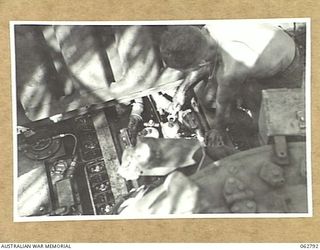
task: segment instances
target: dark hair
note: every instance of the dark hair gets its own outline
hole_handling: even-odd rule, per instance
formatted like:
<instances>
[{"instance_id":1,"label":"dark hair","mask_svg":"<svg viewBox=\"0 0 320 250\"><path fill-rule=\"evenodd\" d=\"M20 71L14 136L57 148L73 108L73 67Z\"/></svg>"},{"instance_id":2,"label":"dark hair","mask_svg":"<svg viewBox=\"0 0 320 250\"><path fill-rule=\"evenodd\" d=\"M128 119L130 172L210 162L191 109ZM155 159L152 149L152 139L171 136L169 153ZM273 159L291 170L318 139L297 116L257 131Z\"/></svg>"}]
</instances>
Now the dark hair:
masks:
<instances>
[{"instance_id":1,"label":"dark hair","mask_svg":"<svg viewBox=\"0 0 320 250\"><path fill-rule=\"evenodd\" d=\"M186 69L198 65L202 59L203 55L203 49L207 47L206 39L201 32L199 28L192 26L169 26L168 30L163 34L161 39L160 50L162 58L168 67L179 69Z\"/></svg>"}]
</instances>

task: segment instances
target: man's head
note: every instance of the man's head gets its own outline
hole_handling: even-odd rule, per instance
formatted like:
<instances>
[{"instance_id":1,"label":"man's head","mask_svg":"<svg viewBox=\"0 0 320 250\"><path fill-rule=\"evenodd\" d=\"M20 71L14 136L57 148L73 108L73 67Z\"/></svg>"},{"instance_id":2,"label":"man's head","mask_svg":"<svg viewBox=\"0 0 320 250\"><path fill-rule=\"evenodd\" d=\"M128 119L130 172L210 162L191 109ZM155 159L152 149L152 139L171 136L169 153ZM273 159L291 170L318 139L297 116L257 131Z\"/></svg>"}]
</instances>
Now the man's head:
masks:
<instances>
[{"instance_id":1,"label":"man's head","mask_svg":"<svg viewBox=\"0 0 320 250\"><path fill-rule=\"evenodd\" d=\"M203 33L199 28L192 26L169 26L168 30L162 35L160 50L162 58L166 65L169 67L181 70L186 70L197 66L206 59L208 54L209 44L207 39Z\"/></svg>"}]
</instances>

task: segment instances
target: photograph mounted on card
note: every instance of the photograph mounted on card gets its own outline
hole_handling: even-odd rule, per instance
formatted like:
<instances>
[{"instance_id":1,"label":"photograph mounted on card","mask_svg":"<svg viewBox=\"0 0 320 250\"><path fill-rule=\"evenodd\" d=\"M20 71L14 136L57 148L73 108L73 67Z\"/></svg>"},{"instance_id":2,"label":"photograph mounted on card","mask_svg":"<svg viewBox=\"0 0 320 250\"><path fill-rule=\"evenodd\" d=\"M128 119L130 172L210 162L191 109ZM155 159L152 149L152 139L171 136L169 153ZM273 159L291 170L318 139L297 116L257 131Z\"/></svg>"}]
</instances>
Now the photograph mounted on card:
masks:
<instances>
[{"instance_id":1,"label":"photograph mounted on card","mask_svg":"<svg viewBox=\"0 0 320 250\"><path fill-rule=\"evenodd\" d=\"M312 217L311 169L310 64L310 19L284 19L169 21L109 22L35 22L15 21L10 24L11 35L14 153L14 221L24 221L89 220L172 218L211 218Z\"/></svg>"}]
</instances>

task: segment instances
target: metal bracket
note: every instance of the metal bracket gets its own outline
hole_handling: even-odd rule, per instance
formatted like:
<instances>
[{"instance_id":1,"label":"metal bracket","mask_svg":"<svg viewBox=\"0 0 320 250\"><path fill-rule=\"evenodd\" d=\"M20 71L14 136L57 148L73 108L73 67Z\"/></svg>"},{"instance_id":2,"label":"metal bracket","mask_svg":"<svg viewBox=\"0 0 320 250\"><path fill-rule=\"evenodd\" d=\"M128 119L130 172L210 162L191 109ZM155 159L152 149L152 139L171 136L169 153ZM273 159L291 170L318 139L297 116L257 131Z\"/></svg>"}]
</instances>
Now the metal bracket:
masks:
<instances>
[{"instance_id":1,"label":"metal bracket","mask_svg":"<svg viewBox=\"0 0 320 250\"><path fill-rule=\"evenodd\" d=\"M287 144L285 136L274 136L274 159L273 159L276 164L281 165L287 165L290 163L289 161Z\"/></svg>"},{"instance_id":2,"label":"metal bracket","mask_svg":"<svg viewBox=\"0 0 320 250\"><path fill-rule=\"evenodd\" d=\"M299 123L299 127L302 131L303 130L306 128L305 117L304 112L302 111L296 111L296 117Z\"/></svg>"}]
</instances>

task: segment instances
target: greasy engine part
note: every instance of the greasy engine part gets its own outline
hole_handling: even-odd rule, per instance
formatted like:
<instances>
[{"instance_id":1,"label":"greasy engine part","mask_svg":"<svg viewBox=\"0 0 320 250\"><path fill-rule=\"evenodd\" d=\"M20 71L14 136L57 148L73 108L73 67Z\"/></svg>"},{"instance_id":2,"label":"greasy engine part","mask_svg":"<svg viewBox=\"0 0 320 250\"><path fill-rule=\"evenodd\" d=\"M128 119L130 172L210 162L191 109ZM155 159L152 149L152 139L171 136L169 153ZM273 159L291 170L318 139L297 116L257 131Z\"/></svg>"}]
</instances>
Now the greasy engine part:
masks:
<instances>
[{"instance_id":1,"label":"greasy engine part","mask_svg":"<svg viewBox=\"0 0 320 250\"><path fill-rule=\"evenodd\" d=\"M182 123L190 129L193 130L200 129L200 124L196 117L194 112L191 111L191 109L188 109L181 113L181 117Z\"/></svg>"},{"instance_id":2,"label":"greasy engine part","mask_svg":"<svg viewBox=\"0 0 320 250\"><path fill-rule=\"evenodd\" d=\"M131 189L144 185L149 188L155 185L158 181L162 182L166 174L173 170L172 166L177 167L183 167L195 164L191 153L182 152L183 148L191 142L196 144L199 149L201 144L196 139L205 129L200 119L201 115L195 103L186 106L180 113L180 118L176 120L173 126L169 126L167 110L158 107L156 101L150 96L142 98L142 103L137 101L133 102L138 108L127 105L119 115L114 107L109 107L102 110L82 115L63 122L56 123L54 135L73 133L78 137L78 148L74 157L71 153L74 142L68 138L64 139L62 146L67 145L66 150L61 153L49 157L46 162L46 168L50 169L48 178L53 206L51 211L51 215L75 215L79 214L86 215L104 215L113 213L114 208ZM147 140L153 154L152 164L143 164L143 173L138 172L137 181L126 181L117 174L123 152L127 148L134 148L129 131L130 117L140 117L136 131L138 140ZM185 165L179 162L181 159L189 162ZM183 173L190 168L182 168ZM169 138L180 138L179 140ZM169 136L166 134L170 130Z\"/></svg>"},{"instance_id":3,"label":"greasy engine part","mask_svg":"<svg viewBox=\"0 0 320 250\"><path fill-rule=\"evenodd\" d=\"M170 119L169 107L172 102L167 94L159 93L139 99L133 100L130 113L124 111L114 117L112 114L108 116L110 120L112 129L113 131L118 130L119 135L118 139L120 142L122 150L129 146L134 146L138 137L143 136L158 138L194 138L196 137L203 141L203 136L205 129L202 123L206 120L203 116L200 120L202 114L199 107L193 97L193 107L190 102L186 107L177 114L177 118L172 121ZM130 118L125 119L126 114ZM185 116L185 119L180 117ZM127 107L128 110L131 107ZM189 114L190 111L193 114ZM187 121L189 118L190 122Z\"/></svg>"},{"instance_id":4,"label":"greasy engine part","mask_svg":"<svg viewBox=\"0 0 320 250\"><path fill-rule=\"evenodd\" d=\"M203 141L203 134L208 128L206 120L203 116L201 109L196 100L194 92L190 92L188 100L190 100L190 104L189 102L184 105L183 109L176 110L176 112L172 110L172 97L167 94L159 93L151 96L151 102L153 105L156 112L161 123L161 131L164 138L190 138L197 137L199 141Z\"/></svg>"},{"instance_id":5,"label":"greasy engine part","mask_svg":"<svg viewBox=\"0 0 320 250\"><path fill-rule=\"evenodd\" d=\"M168 121L169 122L162 123L161 130L162 128L162 133L164 138L181 138L181 136L179 132L180 128L179 123L176 121L172 122Z\"/></svg>"},{"instance_id":6,"label":"greasy engine part","mask_svg":"<svg viewBox=\"0 0 320 250\"><path fill-rule=\"evenodd\" d=\"M50 160L45 161L46 172L47 174L49 190L52 210L51 215L57 216L64 215L79 215L83 213L80 199L80 195L78 191L78 187L76 181L71 177L66 176L65 173L68 169L72 163L72 159L68 156L63 156L63 157L48 159Z\"/></svg>"},{"instance_id":7,"label":"greasy engine part","mask_svg":"<svg viewBox=\"0 0 320 250\"><path fill-rule=\"evenodd\" d=\"M140 133L142 137L146 137L159 138L160 136L160 134L157 128L153 127L145 127Z\"/></svg>"},{"instance_id":8,"label":"greasy engine part","mask_svg":"<svg viewBox=\"0 0 320 250\"><path fill-rule=\"evenodd\" d=\"M115 200L112 191L110 181L104 161L101 159L86 164L84 168L85 174L90 195L90 199L93 205L93 213L96 215L106 215L112 213L112 209L115 204Z\"/></svg>"},{"instance_id":9,"label":"greasy engine part","mask_svg":"<svg viewBox=\"0 0 320 250\"><path fill-rule=\"evenodd\" d=\"M127 184L124 179L120 177L117 173L120 163L117 153L117 149L116 142L115 138L117 138L118 131L113 131L112 128L110 119L105 115L107 114L103 111L97 113L92 117L100 147L102 152L102 156L110 183L111 191L114 197L115 202L118 202L122 197L128 193L128 188Z\"/></svg>"},{"instance_id":10,"label":"greasy engine part","mask_svg":"<svg viewBox=\"0 0 320 250\"><path fill-rule=\"evenodd\" d=\"M136 143L136 139L139 131L138 130L140 125L142 121L142 119L137 116L132 115L129 117L129 121L127 130L130 140L130 145L131 143L133 147Z\"/></svg>"},{"instance_id":11,"label":"greasy engine part","mask_svg":"<svg viewBox=\"0 0 320 250\"><path fill-rule=\"evenodd\" d=\"M150 174L147 169L144 175L135 182L125 180L116 174L117 167L120 163L122 152L127 146L133 146L127 128L130 118L140 114L142 119L139 123L137 132L139 140L144 138L154 140L153 147L158 144L158 140L163 140L162 125L167 122L166 115L159 114L153 99L145 96L140 103L134 102L138 109L128 106L124 113L118 116L113 107L106 108L99 112L94 112L86 114L50 125L55 128L50 131L51 141L60 140L62 145L56 154L50 155L43 164L45 166L49 192L51 203L46 211L50 215L58 216L71 215L102 215L111 214L114 206L122 200L130 189L145 185L148 189L163 181L162 172L156 171L156 175ZM186 126L180 123L174 135L185 135L190 139L193 132ZM45 133L31 141L43 140L43 143L38 143L36 149L47 149ZM59 135L74 134L77 138L77 149L74 151L74 140L68 137L61 139ZM20 156L31 162L30 164L41 162L38 160L31 160L20 150ZM186 153L181 153L171 150L170 155L175 159L177 155L184 157ZM119 137L120 132L131 145L124 146ZM158 157L160 163L169 163L166 159ZM166 148L180 141L175 139L172 143L167 144ZM183 146L192 141L187 139ZM19 161L20 165L27 161ZM188 158L192 164L193 160Z\"/></svg>"},{"instance_id":12,"label":"greasy engine part","mask_svg":"<svg viewBox=\"0 0 320 250\"><path fill-rule=\"evenodd\" d=\"M151 96L154 101L156 104L156 110L160 113L158 114L162 115L169 110L169 108L172 103L172 97L170 101L168 96L161 93L156 93Z\"/></svg>"},{"instance_id":13,"label":"greasy engine part","mask_svg":"<svg viewBox=\"0 0 320 250\"><path fill-rule=\"evenodd\" d=\"M136 143L136 138L138 134L138 131L139 127L143 120L142 117L142 113L144 110L143 99L141 98L137 99L135 99L132 105L132 108L131 113L129 117L128 129L128 133L131 141L131 144L134 146Z\"/></svg>"},{"instance_id":14,"label":"greasy engine part","mask_svg":"<svg viewBox=\"0 0 320 250\"><path fill-rule=\"evenodd\" d=\"M58 137L54 139L50 137L42 137L44 138L39 138L35 140L30 143L26 143L21 145L19 145L19 150L22 151L25 156L32 160L44 160L54 155L59 149L61 145L61 141Z\"/></svg>"},{"instance_id":15,"label":"greasy engine part","mask_svg":"<svg viewBox=\"0 0 320 250\"><path fill-rule=\"evenodd\" d=\"M46 210L46 214L54 216L75 215L103 215L112 213L113 206L121 197L122 193L126 192L125 181L119 176L115 178L115 171L117 164L119 164L116 151L114 149L114 138L109 131L108 121L106 119L104 111L100 111L102 112L83 115L69 120L65 123L58 123L54 125L57 130L53 134L59 134L52 137L57 140L71 133L77 136L77 151L75 144L69 137L63 140L62 149L67 145L66 149L43 162L46 173L48 189L48 195L51 201ZM31 161L27 157L22 158L26 160L19 160L19 164ZM30 164L36 163L37 168L41 162L33 160ZM120 177L125 191L119 191L121 186ZM68 128L68 133L60 133L67 130ZM25 155L22 152L20 158Z\"/></svg>"},{"instance_id":16,"label":"greasy engine part","mask_svg":"<svg viewBox=\"0 0 320 250\"><path fill-rule=\"evenodd\" d=\"M89 161L93 160L102 156L101 147L100 149L99 141L97 137L91 114L86 114L77 117L73 119L73 126L75 129L74 133L75 133L79 141L79 145L80 157L82 161Z\"/></svg>"},{"instance_id":17,"label":"greasy engine part","mask_svg":"<svg viewBox=\"0 0 320 250\"><path fill-rule=\"evenodd\" d=\"M196 138L198 139L202 146L204 146L205 145L204 140L205 142L205 137L204 132L205 134L205 129L203 128L200 120L196 113L190 109L188 109L183 112L181 112L181 119L183 124L196 134Z\"/></svg>"},{"instance_id":18,"label":"greasy engine part","mask_svg":"<svg viewBox=\"0 0 320 250\"><path fill-rule=\"evenodd\" d=\"M79 150L81 155L81 159L84 161L89 161L101 157L102 154L98 139L96 133L92 119L91 115L87 114L88 115L83 115L75 118L74 121L74 127L76 128L75 133L77 136L79 140Z\"/></svg>"},{"instance_id":19,"label":"greasy engine part","mask_svg":"<svg viewBox=\"0 0 320 250\"><path fill-rule=\"evenodd\" d=\"M123 146L123 148L132 147L133 147L133 144L129 134L128 128L122 128L124 129L120 129L120 134L121 142Z\"/></svg>"},{"instance_id":20,"label":"greasy engine part","mask_svg":"<svg viewBox=\"0 0 320 250\"><path fill-rule=\"evenodd\" d=\"M120 187L120 183L113 173L115 168L116 161L113 158L117 159L115 150L111 150L110 146L114 144L111 135L107 133L109 129L107 120L103 111L99 113L88 115L83 115L74 119L74 132L78 137L79 146L78 155L65 154L56 158L51 158L45 161L51 204L51 210L50 214L55 216L60 215L102 215L111 214L116 201L120 199L121 195L118 190Z\"/></svg>"},{"instance_id":21,"label":"greasy engine part","mask_svg":"<svg viewBox=\"0 0 320 250\"><path fill-rule=\"evenodd\" d=\"M69 148L68 140L66 140L59 138L52 138L51 134L58 132L54 129L50 130L50 133L40 128L34 129L34 131L31 135L30 133L26 135L24 133L19 135L18 136L18 150L17 154L18 158L18 176L25 174L39 167L44 168L44 161L53 157L58 157L64 155Z\"/></svg>"}]
</instances>

